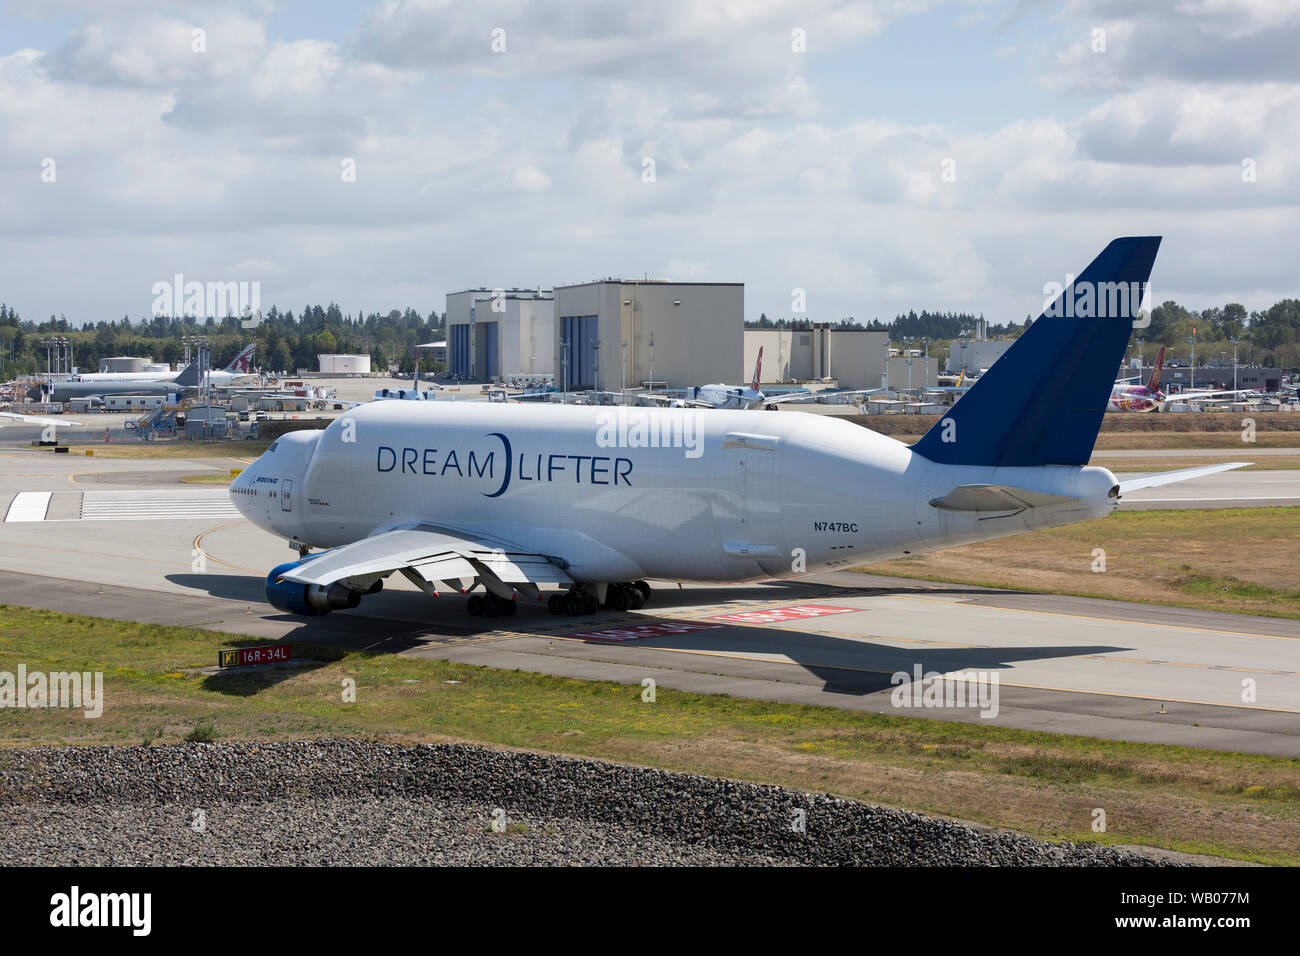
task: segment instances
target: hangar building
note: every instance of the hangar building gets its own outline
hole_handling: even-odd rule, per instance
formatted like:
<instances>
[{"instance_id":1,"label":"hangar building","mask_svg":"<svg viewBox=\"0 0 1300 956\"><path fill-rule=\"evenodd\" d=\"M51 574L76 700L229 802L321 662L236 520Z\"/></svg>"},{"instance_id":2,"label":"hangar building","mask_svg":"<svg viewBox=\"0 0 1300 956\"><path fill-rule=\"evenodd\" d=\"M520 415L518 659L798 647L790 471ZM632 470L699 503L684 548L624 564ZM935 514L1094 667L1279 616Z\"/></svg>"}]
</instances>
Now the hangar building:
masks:
<instances>
[{"instance_id":1,"label":"hangar building","mask_svg":"<svg viewBox=\"0 0 1300 956\"><path fill-rule=\"evenodd\" d=\"M744 318L744 283L681 283L658 279L607 279L555 288L554 352L557 374L569 389L591 388L613 391L650 382L652 372L658 386L677 387L715 383L733 383L747 380L743 367Z\"/></svg>"},{"instance_id":2,"label":"hangar building","mask_svg":"<svg viewBox=\"0 0 1300 956\"><path fill-rule=\"evenodd\" d=\"M1014 340L957 339L949 342L949 352L945 367L946 372L955 374L964 370L973 375L977 375L992 366L1006 351L1013 344Z\"/></svg>"},{"instance_id":3,"label":"hangar building","mask_svg":"<svg viewBox=\"0 0 1300 956\"><path fill-rule=\"evenodd\" d=\"M889 333L885 331L836 328L825 323L802 329L745 329L745 371L742 381L750 382L760 346L764 351L760 385L834 379L841 388L856 390L880 388L885 385L899 389L908 387L909 374L907 356L889 356ZM912 357L911 380L913 389L937 385L937 358ZM888 378L884 377L888 360Z\"/></svg>"},{"instance_id":4,"label":"hangar building","mask_svg":"<svg viewBox=\"0 0 1300 956\"><path fill-rule=\"evenodd\" d=\"M555 318L555 303L552 291L544 289L529 290L516 288L476 288L448 294L446 298L448 371L463 378L486 380L521 381L552 379L556 368L553 349Z\"/></svg>"}]
</instances>

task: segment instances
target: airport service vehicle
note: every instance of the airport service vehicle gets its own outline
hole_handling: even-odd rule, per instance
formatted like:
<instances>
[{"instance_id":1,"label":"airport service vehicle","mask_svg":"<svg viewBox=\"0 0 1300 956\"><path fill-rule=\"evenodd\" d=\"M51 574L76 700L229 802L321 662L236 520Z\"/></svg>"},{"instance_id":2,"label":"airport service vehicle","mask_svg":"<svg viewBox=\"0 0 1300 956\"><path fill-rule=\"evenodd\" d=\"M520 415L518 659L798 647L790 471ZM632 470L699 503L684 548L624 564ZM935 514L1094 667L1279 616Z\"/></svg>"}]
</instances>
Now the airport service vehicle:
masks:
<instances>
[{"instance_id":1,"label":"airport service vehicle","mask_svg":"<svg viewBox=\"0 0 1300 956\"><path fill-rule=\"evenodd\" d=\"M300 558L275 567L266 578L266 599L282 611L313 616L356 606L396 573L430 596L450 591L470 594L470 613L513 614L517 598L538 599L547 586L552 612L581 614L601 605L634 610L651 596L647 580L733 582L858 565L1102 517L1114 510L1122 493L1242 466L1232 463L1145 476L1121 483L1108 469L1087 465L1132 326L1132 313L1078 319L1041 316L937 424L913 446L833 417L802 414L763 416L742 410L380 401L352 409L322 431L295 431L281 437L231 484L232 500L252 522L290 541ZM1158 236L1115 239L1062 294L1073 295L1087 283L1147 283L1159 243Z\"/></svg>"}]
</instances>

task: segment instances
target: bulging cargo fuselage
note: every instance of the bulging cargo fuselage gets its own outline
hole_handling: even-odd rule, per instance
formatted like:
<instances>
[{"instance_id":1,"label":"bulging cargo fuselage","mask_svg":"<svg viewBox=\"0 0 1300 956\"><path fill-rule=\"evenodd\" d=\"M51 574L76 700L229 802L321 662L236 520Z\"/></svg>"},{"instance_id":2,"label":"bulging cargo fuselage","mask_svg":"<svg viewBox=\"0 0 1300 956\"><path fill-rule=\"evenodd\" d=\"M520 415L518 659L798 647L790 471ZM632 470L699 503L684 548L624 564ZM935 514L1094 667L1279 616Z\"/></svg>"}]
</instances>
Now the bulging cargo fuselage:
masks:
<instances>
[{"instance_id":1,"label":"bulging cargo fuselage","mask_svg":"<svg viewBox=\"0 0 1300 956\"><path fill-rule=\"evenodd\" d=\"M857 425L821 415L743 411L495 404L378 402L353 409L323 430L286 433L232 484L232 499L255 524L308 548L335 548L393 529L424 524L496 537L524 551L553 556L576 582L603 582L652 578L688 581L740 581L864 564L1103 516L1115 508L1116 479L1107 469L1075 466L1001 467L935 464L897 441ZM1009 486L1063 499L1047 506L958 510L934 504L961 486Z\"/></svg>"}]
</instances>

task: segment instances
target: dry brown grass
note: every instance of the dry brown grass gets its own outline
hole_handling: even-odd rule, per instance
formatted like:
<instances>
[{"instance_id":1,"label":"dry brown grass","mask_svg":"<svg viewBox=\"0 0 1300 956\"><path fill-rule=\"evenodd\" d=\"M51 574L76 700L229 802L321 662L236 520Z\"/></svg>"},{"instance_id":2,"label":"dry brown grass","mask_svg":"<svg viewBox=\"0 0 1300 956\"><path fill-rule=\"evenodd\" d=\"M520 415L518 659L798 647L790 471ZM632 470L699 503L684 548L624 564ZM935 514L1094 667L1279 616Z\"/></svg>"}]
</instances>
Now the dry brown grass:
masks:
<instances>
[{"instance_id":1,"label":"dry brown grass","mask_svg":"<svg viewBox=\"0 0 1300 956\"><path fill-rule=\"evenodd\" d=\"M1300 508L1278 508L1121 512L1102 520L1037 532L874 565L860 570L881 574L1154 603L1164 603L1212 610L1300 618L1300 552L1293 545L1300 537ZM1106 549L1106 572L1092 572L1094 548Z\"/></svg>"}]
</instances>

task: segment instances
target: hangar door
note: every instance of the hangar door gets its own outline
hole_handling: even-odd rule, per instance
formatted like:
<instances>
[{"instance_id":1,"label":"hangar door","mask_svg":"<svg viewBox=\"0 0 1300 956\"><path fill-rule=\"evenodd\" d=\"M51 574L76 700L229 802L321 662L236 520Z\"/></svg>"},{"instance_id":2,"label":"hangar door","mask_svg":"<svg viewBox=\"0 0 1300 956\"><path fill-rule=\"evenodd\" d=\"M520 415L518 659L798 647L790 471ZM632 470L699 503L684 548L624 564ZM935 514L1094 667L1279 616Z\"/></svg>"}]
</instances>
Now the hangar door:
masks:
<instances>
[{"instance_id":1,"label":"hangar door","mask_svg":"<svg viewBox=\"0 0 1300 956\"><path fill-rule=\"evenodd\" d=\"M470 349L469 335L470 327L466 324L457 324L450 327L451 336L450 349L450 370L452 374L462 377L469 377L470 373L469 363Z\"/></svg>"},{"instance_id":2,"label":"hangar door","mask_svg":"<svg viewBox=\"0 0 1300 956\"><path fill-rule=\"evenodd\" d=\"M484 323L485 333L485 368L484 377L490 379L494 378L498 375L499 359L499 336L500 322Z\"/></svg>"},{"instance_id":3,"label":"hangar door","mask_svg":"<svg viewBox=\"0 0 1300 956\"><path fill-rule=\"evenodd\" d=\"M567 316L562 319L563 347L567 346L568 366L566 376L566 383L569 388L592 388L596 387L595 364L597 355L596 344L598 340L598 316Z\"/></svg>"}]
</instances>

